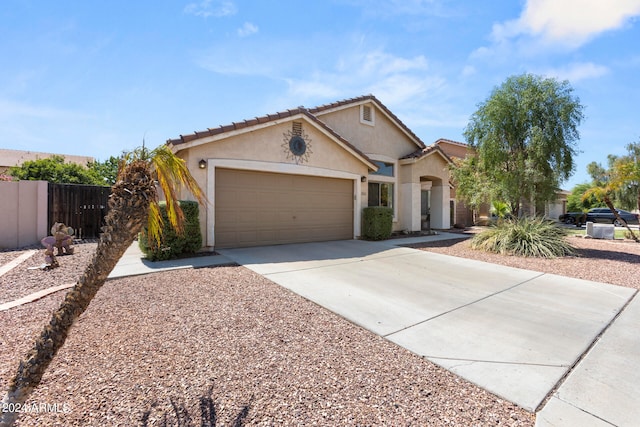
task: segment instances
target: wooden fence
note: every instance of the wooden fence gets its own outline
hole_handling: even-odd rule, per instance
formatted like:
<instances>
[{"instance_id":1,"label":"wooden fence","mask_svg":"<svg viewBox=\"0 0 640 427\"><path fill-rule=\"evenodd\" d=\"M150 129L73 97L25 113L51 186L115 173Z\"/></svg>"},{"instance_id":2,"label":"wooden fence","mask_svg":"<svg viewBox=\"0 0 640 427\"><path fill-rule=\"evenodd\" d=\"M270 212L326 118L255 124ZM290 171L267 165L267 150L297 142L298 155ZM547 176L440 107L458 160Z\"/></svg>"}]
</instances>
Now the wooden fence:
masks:
<instances>
[{"instance_id":1,"label":"wooden fence","mask_svg":"<svg viewBox=\"0 0 640 427\"><path fill-rule=\"evenodd\" d=\"M70 227L74 228L76 238L87 239L98 238L102 228L104 224L104 218L108 210L108 199L111 189L110 187L72 184L58 184L48 183L48 227L51 228L55 222L61 222Z\"/></svg>"}]
</instances>

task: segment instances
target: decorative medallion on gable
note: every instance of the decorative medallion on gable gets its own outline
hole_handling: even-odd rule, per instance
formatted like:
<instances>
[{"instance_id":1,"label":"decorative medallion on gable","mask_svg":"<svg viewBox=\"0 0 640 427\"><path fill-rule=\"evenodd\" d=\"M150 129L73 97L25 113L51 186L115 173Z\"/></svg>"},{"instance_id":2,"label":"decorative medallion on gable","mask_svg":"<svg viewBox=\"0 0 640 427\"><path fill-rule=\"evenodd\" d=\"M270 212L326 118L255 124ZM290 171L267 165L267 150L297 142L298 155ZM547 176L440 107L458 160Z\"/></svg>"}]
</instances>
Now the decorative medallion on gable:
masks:
<instances>
[{"instance_id":1,"label":"decorative medallion on gable","mask_svg":"<svg viewBox=\"0 0 640 427\"><path fill-rule=\"evenodd\" d=\"M311 139L303 130L301 122L293 122L292 128L283 134L283 142L282 147L288 159L293 161L297 164L308 162L309 157L312 153L311 148Z\"/></svg>"}]
</instances>

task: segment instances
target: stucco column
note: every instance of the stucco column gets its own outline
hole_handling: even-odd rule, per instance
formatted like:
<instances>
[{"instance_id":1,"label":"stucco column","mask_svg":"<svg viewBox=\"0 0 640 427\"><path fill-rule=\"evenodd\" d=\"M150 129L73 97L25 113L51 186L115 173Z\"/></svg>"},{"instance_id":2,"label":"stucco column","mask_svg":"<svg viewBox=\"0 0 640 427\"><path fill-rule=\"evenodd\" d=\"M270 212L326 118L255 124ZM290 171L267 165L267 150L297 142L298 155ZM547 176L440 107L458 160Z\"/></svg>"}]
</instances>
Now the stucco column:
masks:
<instances>
[{"instance_id":1,"label":"stucco column","mask_svg":"<svg viewBox=\"0 0 640 427\"><path fill-rule=\"evenodd\" d=\"M421 210L421 187L419 183L403 183L400 188L402 204L400 211L401 213L401 228L411 231L419 231L421 228L421 216L420 218Z\"/></svg>"},{"instance_id":2,"label":"stucco column","mask_svg":"<svg viewBox=\"0 0 640 427\"><path fill-rule=\"evenodd\" d=\"M433 185L431 189L431 199L432 203L431 210L431 227L437 229L450 229L450 207L449 203L450 199L450 191L448 185Z\"/></svg>"}]
</instances>

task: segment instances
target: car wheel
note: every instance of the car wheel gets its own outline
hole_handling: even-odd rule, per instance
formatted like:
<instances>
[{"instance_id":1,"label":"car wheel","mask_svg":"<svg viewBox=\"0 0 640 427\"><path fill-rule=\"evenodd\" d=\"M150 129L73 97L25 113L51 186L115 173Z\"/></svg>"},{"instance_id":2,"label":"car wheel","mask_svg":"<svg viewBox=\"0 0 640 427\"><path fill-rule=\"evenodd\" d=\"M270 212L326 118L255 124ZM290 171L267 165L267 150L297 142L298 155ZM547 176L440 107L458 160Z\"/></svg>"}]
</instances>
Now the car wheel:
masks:
<instances>
[{"instance_id":1,"label":"car wheel","mask_svg":"<svg viewBox=\"0 0 640 427\"><path fill-rule=\"evenodd\" d=\"M622 227L625 225L622 223L623 222L617 219L614 219L613 222L614 226L618 227Z\"/></svg>"},{"instance_id":2,"label":"car wheel","mask_svg":"<svg viewBox=\"0 0 640 427\"><path fill-rule=\"evenodd\" d=\"M564 222L566 223L564 224L574 224L576 222L574 217L567 217Z\"/></svg>"}]
</instances>

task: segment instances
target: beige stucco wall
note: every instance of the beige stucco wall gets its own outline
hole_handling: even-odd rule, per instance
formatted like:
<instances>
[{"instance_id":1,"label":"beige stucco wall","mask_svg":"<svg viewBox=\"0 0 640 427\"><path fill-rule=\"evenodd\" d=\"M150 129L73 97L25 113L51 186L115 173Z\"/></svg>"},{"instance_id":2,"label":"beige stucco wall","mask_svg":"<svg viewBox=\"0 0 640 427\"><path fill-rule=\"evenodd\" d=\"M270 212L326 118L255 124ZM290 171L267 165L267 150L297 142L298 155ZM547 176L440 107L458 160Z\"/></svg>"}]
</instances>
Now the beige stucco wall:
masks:
<instances>
[{"instance_id":1,"label":"beige stucco wall","mask_svg":"<svg viewBox=\"0 0 640 427\"><path fill-rule=\"evenodd\" d=\"M225 134L226 138L194 146L188 149L178 151L177 155L185 160L189 169L201 188L206 191L210 202L209 206L200 208L200 223L205 241L213 241L214 211L212 203L215 199L215 168L220 167L319 176L353 179L356 183L354 189L357 206L362 206L363 201L359 195L363 195L365 205L367 198L367 184L361 185L360 177L368 175L368 168L366 164L351 153L314 124L302 117L295 120L303 123L303 132L307 145L308 156L297 163L291 156L288 146L287 132L292 129L292 120L248 132L241 132ZM360 235L360 212L354 212L359 218L353 220L356 237ZM197 164L204 158L207 162L207 167L201 170ZM189 194L182 194L184 199L194 199Z\"/></svg>"},{"instance_id":2,"label":"beige stucco wall","mask_svg":"<svg viewBox=\"0 0 640 427\"><path fill-rule=\"evenodd\" d=\"M449 203L450 197L448 163L440 154L435 152L414 161L405 161L400 167L399 183L403 190L399 202L403 212L399 228L415 231L420 229L420 193L422 189L421 183L430 183L431 197L431 227L438 229L448 229L451 225L449 216L450 208Z\"/></svg>"},{"instance_id":3,"label":"beige stucco wall","mask_svg":"<svg viewBox=\"0 0 640 427\"><path fill-rule=\"evenodd\" d=\"M48 185L47 181L30 181L25 180L16 182L8 182L0 181L0 199L4 201L0 206L0 245L0 249L10 249L39 244L40 240L49 234L47 229Z\"/></svg>"},{"instance_id":4,"label":"beige stucco wall","mask_svg":"<svg viewBox=\"0 0 640 427\"><path fill-rule=\"evenodd\" d=\"M198 163L200 159L216 158L221 159L237 159L290 164L296 164L288 149L288 137L285 142L285 135L291 128L293 122L290 121L250 132L239 133L223 139L192 147L187 151L178 151L178 155L186 160L190 171L198 170ZM307 144L308 159L299 163L302 165L336 170L349 171L366 175L368 170L365 164L359 160L317 128L306 120L296 120L303 122L303 130Z\"/></svg>"},{"instance_id":5,"label":"beige stucco wall","mask_svg":"<svg viewBox=\"0 0 640 427\"><path fill-rule=\"evenodd\" d=\"M360 122L360 104L345 109L318 115L321 120L337 131L351 143L367 155L378 154L397 159L415 151L420 148L378 109L373 104L369 104L374 110L374 125L364 124Z\"/></svg>"},{"instance_id":6,"label":"beige stucco wall","mask_svg":"<svg viewBox=\"0 0 640 427\"><path fill-rule=\"evenodd\" d=\"M420 178L428 176L447 183L449 179L448 164L442 156L435 152L431 154L419 159L412 163L403 165L401 168L400 180L404 183L409 182L420 182Z\"/></svg>"},{"instance_id":7,"label":"beige stucco wall","mask_svg":"<svg viewBox=\"0 0 640 427\"><path fill-rule=\"evenodd\" d=\"M367 103L374 110L374 120L372 125L361 122L361 108L359 104L347 108L325 113L319 113L318 117L373 160L377 160L394 163L396 175L393 179L372 175L368 175L368 182L392 182L394 186L394 214L393 231L410 230L414 231L415 223L412 219L416 210L419 216L419 199L417 206L415 200L407 200L412 191L401 184L411 182L403 179L404 169L399 163L399 159L419 149L418 145L413 141L373 103ZM361 208L368 207L368 185L362 185Z\"/></svg>"}]
</instances>

